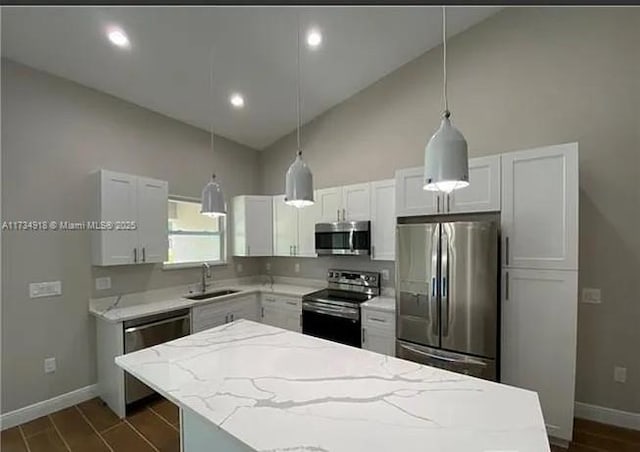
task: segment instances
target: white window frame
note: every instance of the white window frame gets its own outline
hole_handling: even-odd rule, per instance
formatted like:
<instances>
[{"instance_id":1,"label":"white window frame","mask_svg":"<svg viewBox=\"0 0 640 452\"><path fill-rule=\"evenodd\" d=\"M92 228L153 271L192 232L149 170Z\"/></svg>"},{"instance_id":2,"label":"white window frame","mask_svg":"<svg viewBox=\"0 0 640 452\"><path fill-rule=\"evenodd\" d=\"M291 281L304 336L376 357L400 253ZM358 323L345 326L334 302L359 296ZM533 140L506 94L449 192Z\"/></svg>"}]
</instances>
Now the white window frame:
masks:
<instances>
[{"instance_id":1,"label":"white window frame","mask_svg":"<svg viewBox=\"0 0 640 452\"><path fill-rule=\"evenodd\" d=\"M219 218L219 227L221 239L220 241L221 247L220 254L222 259L214 261L206 261L209 266L223 266L228 264L227 255L227 240L228 236L227 231L227 216L223 216ZM205 262L205 261L200 261L196 262L187 262L175 263L163 262L162 269L165 270L173 270L189 268L194 268L202 266ZM168 201L178 201L196 203L202 202L199 198L187 197L179 195L174 195L170 194L168 197ZM170 234L168 230L168 238Z\"/></svg>"}]
</instances>

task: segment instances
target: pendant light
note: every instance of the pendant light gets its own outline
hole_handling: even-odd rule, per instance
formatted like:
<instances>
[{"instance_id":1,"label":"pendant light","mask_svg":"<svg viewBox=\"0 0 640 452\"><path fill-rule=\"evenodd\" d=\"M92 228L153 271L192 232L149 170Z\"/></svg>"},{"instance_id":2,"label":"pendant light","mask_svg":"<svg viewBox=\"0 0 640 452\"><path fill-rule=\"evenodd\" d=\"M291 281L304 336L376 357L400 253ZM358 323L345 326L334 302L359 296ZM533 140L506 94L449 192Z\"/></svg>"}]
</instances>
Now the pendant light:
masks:
<instances>
[{"instance_id":1,"label":"pendant light","mask_svg":"<svg viewBox=\"0 0 640 452\"><path fill-rule=\"evenodd\" d=\"M297 20L297 122L297 129L296 133L297 139L297 152L295 160L288 169L286 173L285 186L285 196L284 200L286 204L299 208L307 207L314 204L313 181L313 177L309 168L302 158L302 152L300 140L301 118L301 101L300 86L301 82L300 67L300 18L298 13Z\"/></svg>"},{"instance_id":2,"label":"pendant light","mask_svg":"<svg viewBox=\"0 0 640 452\"><path fill-rule=\"evenodd\" d=\"M205 186L202 191L201 200L201 214L214 218L220 217L226 215L226 206L221 185L216 179L215 172L210 180ZM214 154L214 135L214 97L213 58L213 51L212 49L211 58L211 63L210 86L212 107L211 140L211 149Z\"/></svg>"},{"instance_id":3,"label":"pendant light","mask_svg":"<svg viewBox=\"0 0 640 452\"><path fill-rule=\"evenodd\" d=\"M468 156L467 143L463 135L451 123L449 119L451 115L448 108L447 89L447 52L446 29L446 9L443 5L442 10L443 52L443 86L444 110L440 127L430 139L425 149L424 190L435 191L450 193L454 190L469 186L468 167Z\"/></svg>"}]
</instances>

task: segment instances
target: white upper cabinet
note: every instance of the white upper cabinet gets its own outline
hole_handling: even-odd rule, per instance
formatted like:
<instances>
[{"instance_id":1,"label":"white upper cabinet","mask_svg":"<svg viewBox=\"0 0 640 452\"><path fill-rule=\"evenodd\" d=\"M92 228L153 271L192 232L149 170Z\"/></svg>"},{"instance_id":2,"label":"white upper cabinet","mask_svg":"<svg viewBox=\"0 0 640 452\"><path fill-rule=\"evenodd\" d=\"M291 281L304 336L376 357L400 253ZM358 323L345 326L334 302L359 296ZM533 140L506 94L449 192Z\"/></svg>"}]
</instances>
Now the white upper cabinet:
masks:
<instances>
[{"instance_id":1,"label":"white upper cabinet","mask_svg":"<svg viewBox=\"0 0 640 452\"><path fill-rule=\"evenodd\" d=\"M439 213L442 207L440 198L433 192L424 190L424 168L421 167L396 170L396 215L400 217L403 216L413 216L430 215Z\"/></svg>"},{"instance_id":2,"label":"white upper cabinet","mask_svg":"<svg viewBox=\"0 0 640 452\"><path fill-rule=\"evenodd\" d=\"M315 224L321 222L320 217L320 206L317 199L317 194L315 195L315 201L313 205L298 209L298 230L297 234L298 240L294 255L304 257L315 257L317 256L315 248Z\"/></svg>"},{"instance_id":3,"label":"white upper cabinet","mask_svg":"<svg viewBox=\"0 0 640 452\"><path fill-rule=\"evenodd\" d=\"M233 198L233 228L234 242L233 244L234 256L271 256L273 252L273 227L272 196L238 196Z\"/></svg>"},{"instance_id":4,"label":"white upper cabinet","mask_svg":"<svg viewBox=\"0 0 640 452\"><path fill-rule=\"evenodd\" d=\"M112 228L92 231L92 264L98 266L151 263L166 261L168 249L168 182L104 170L100 170L95 173L95 190L97 194L94 219L101 222L111 222Z\"/></svg>"},{"instance_id":5,"label":"white upper cabinet","mask_svg":"<svg viewBox=\"0 0 640 452\"><path fill-rule=\"evenodd\" d=\"M298 243L298 209L285 203L284 200L284 195L273 196L273 256L294 256L294 248Z\"/></svg>"},{"instance_id":6,"label":"white upper cabinet","mask_svg":"<svg viewBox=\"0 0 640 452\"><path fill-rule=\"evenodd\" d=\"M369 183L358 184L321 189L316 191L316 200L319 210L319 222L354 221L369 221L370 219Z\"/></svg>"},{"instance_id":7,"label":"white upper cabinet","mask_svg":"<svg viewBox=\"0 0 640 452\"><path fill-rule=\"evenodd\" d=\"M367 183L342 186L342 192L341 221L368 221L371 219L370 206L370 184Z\"/></svg>"},{"instance_id":8,"label":"white upper cabinet","mask_svg":"<svg viewBox=\"0 0 640 452\"><path fill-rule=\"evenodd\" d=\"M547 431L552 436L570 441L572 437L575 377L577 323L578 271L562 271L515 269L504 269L502 280L502 302L501 379L504 383L538 392Z\"/></svg>"},{"instance_id":9,"label":"white upper cabinet","mask_svg":"<svg viewBox=\"0 0 640 452\"><path fill-rule=\"evenodd\" d=\"M140 259L142 263L161 263L166 261L168 257L168 183L164 181L139 177L137 189L138 193L137 199L138 209L138 241L140 248Z\"/></svg>"},{"instance_id":10,"label":"white upper cabinet","mask_svg":"<svg viewBox=\"0 0 640 452\"><path fill-rule=\"evenodd\" d=\"M578 143L571 143L502 154L502 210L503 266L517 268L577 270L578 266Z\"/></svg>"},{"instance_id":11,"label":"white upper cabinet","mask_svg":"<svg viewBox=\"0 0 640 452\"><path fill-rule=\"evenodd\" d=\"M469 160L469 186L465 188L454 191L447 202L445 208L447 212L454 213L481 212L500 211L501 173L501 159L499 155L494 156L475 158Z\"/></svg>"},{"instance_id":12,"label":"white upper cabinet","mask_svg":"<svg viewBox=\"0 0 640 452\"><path fill-rule=\"evenodd\" d=\"M316 257L315 244L315 224L320 222L319 214L320 208L317 199L313 205L302 208L295 208L284 203L284 195L278 195L273 197L273 222L274 256L289 256Z\"/></svg>"},{"instance_id":13,"label":"white upper cabinet","mask_svg":"<svg viewBox=\"0 0 640 452\"><path fill-rule=\"evenodd\" d=\"M341 221L342 195L341 187L335 187L331 188L328 188L317 190L315 195L316 199L315 201L318 205L320 222L332 222Z\"/></svg>"},{"instance_id":14,"label":"white upper cabinet","mask_svg":"<svg viewBox=\"0 0 640 452\"><path fill-rule=\"evenodd\" d=\"M395 193L395 179L378 181L370 183L371 239L372 243L371 258L374 260L395 260L395 229L396 223L395 204L396 200Z\"/></svg>"}]
</instances>

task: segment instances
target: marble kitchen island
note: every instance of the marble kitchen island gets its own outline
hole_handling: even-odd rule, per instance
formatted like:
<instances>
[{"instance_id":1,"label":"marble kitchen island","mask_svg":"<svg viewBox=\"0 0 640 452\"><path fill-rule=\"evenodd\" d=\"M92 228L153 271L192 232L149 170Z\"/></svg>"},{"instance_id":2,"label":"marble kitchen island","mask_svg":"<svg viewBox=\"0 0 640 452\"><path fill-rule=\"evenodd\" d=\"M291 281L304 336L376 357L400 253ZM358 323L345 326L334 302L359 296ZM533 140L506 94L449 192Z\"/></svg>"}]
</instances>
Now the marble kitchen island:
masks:
<instances>
[{"instance_id":1,"label":"marble kitchen island","mask_svg":"<svg viewBox=\"0 0 640 452\"><path fill-rule=\"evenodd\" d=\"M116 358L116 364L179 406L181 410L181 433L184 452L211 451L239 452L244 451L373 452L477 451L494 452L549 452L549 447L538 398L536 393L470 377L244 320L225 325Z\"/></svg>"}]
</instances>

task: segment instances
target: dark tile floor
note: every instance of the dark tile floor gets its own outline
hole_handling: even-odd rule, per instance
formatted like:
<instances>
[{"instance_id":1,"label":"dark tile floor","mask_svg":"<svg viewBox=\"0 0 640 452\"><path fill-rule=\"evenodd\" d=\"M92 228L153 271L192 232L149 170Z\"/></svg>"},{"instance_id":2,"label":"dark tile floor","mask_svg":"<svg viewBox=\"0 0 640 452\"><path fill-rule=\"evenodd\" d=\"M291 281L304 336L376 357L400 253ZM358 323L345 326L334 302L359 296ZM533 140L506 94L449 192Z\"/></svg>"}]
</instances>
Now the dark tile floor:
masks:
<instances>
[{"instance_id":1,"label":"dark tile floor","mask_svg":"<svg viewBox=\"0 0 640 452\"><path fill-rule=\"evenodd\" d=\"M0 451L5 452L89 452L100 451L123 452L179 452L179 413L177 407L164 399L158 399L138 408L125 419L121 420L97 398L1 432ZM640 431L624 429L577 418L574 425L574 440L568 451L552 445L552 452L640 452Z\"/></svg>"},{"instance_id":2,"label":"dark tile floor","mask_svg":"<svg viewBox=\"0 0 640 452\"><path fill-rule=\"evenodd\" d=\"M137 409L122 421L105 405L98 398L88 401L2 432L0 451L5 452L52 452L56 451L89 452L98 451L125 452L176 452L180 451L179 432L179 413L177 407L164 399L155 400Z\"/></svg>"}]
</instances>

